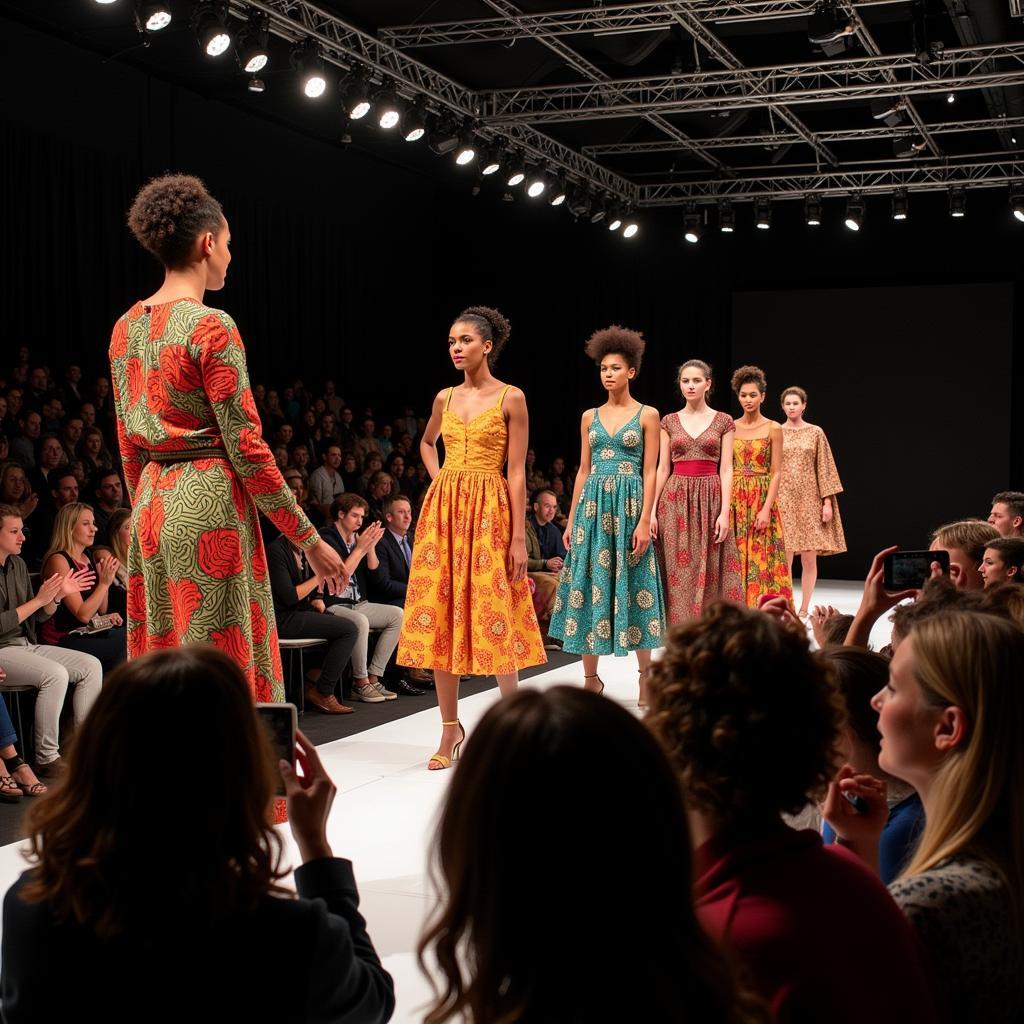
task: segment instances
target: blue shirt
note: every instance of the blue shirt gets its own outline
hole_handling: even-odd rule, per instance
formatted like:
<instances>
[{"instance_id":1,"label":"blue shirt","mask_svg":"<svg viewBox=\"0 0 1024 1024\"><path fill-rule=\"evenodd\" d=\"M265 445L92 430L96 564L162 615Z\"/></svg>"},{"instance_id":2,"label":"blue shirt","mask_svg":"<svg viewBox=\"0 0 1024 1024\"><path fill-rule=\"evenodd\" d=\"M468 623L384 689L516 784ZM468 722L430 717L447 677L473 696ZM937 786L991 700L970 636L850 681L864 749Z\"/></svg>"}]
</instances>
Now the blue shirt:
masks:
<instances>
[{"instance_id":1,"label":"blue shirt","mask_svg":"<svg viewBox=\"0 0 1024 1024\"><path fill-rule=\"evenodd\" d=\"M924 811L920 798L916 792L890 807L888 820L880 839L879 857L880 861L880 877L887 885L895 879L909 859L916 845L924 826ZM822 832L824 844L828 845L836 842L836 835L827 822L823 822Z\"/></svg>"},{"instance_id":2,"label":"blue shirt","mask_svg":"<svg viewBox=\"0 0 1024 1024\"><path fill-rule=\"evenodd\" d=\"M542 558L546 560L555 557L565 558L567 553L562 540L563 534L553 522L540 525L535 516L531 516L531 521L539 541Z\"/></svg>"}]
</instances>

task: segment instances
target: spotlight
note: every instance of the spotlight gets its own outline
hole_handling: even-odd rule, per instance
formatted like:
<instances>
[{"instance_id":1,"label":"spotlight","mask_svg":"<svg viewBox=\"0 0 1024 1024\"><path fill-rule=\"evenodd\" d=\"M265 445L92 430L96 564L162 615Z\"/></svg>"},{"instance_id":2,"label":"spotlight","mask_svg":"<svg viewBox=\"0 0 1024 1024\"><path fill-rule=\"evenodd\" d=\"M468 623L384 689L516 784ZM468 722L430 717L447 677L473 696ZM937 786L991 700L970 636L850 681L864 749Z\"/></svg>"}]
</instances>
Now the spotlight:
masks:
<instances>
[{"instance_id":1,"label":"spotlight","mask_svg":"<svg viewBox=\"0 0 1024 1024\"><path fill-rule=\"evenodd\" d=\"M403 137L406 142L416 142L426 134L426 117L421 106L417 101L402 115L402 129Z\"/></svg>"},{"instance_id":2,"label":"spotlight","mask_svg":"<svg viewBox=\"0 0 1024 1024\"><path fill-rule=\"evenodd\" d=\"M958 186L951 189L949 197L950 216L956 218L963 218L966 214L966 194L964 189Z\"/></svg>"},{"instance_id":3,"label":"spotlight","mask_svg":"<svg viewBox=\"0 0 1024 1024\"><path fill-rule=\"evenodd\" d=\"M544 193L548 185L548 181L546 173L541 169L534 169L528 176L526 187L527 195L532 198L538 198Z\"/></svg>"},{"instance_id":4,"label":"spotlight","mask_svg":"<svg viewBox=\"0 0 1024 1024\"><path fill-rule=\"evenodd\" d=\"M755 200L755 224L758 229L763 230L768 230L771 225L771 210L770 199L767 197L762 197Z\"/></svg>"},{"instance_id":5,"label":"spotlight","mask_svg":"<svg viewBox=\"0 0 1024 1024\"><path fill-rule=\"evenodd\" d=\"M952 104L956 102L956 97L954 92L948 92L946 99L947 104Z\"/></svg>"},{"instance_id":6,"label":"spotlight","mask_svg":"<svg viewBox=\"0 0 1024 1024\"><path fill-rule=\"evenodd\" d=\"M902 159L915 157L925 149L927 145L924 141L913 136L906 135L898 137L893 140L893 152L896 157Z\"/></svg>"},{"instance_id":7,"label":"spotlight","mask_svg":"<svg viewBox=\"0 0 1024 1024\"><path fill-rule=\"evenodd\" d=\"M201 49L209 56L214 57L222 55L231 45L232 37L226 26L227 20L227 3L223 0L203 0L194 10L192 21L194 30Z\"/></svg>"},{"instance_id":8,"label":"spotlight","mask_svg":"<svg viewBox=\"0 0 1024 1024\"><path fill-rule=\"evenodd\" d=\"M502 155L501 146L492 146L486 148L481 155L480 162L481 173L485 176L489 176L499 172L501 165L501 157Z\"/></svg>"},{"instance_id":9,"label":"spotlight","mask_svg":"<svg viewBox=\"0 0 1024 1024\"><path fill-rule=\"evenodd\" d=\"M443 156L453 152L459 146L460 136L456 127L447 119L443 119L429 131L427 138L429 148L437 155Z\"/></svg>"},{"instance_id":10,"label":"spotlight","mask_svg":"<svg viewBox=\"0 0 1024 1024\"><path fill-rule=\"evenodd\" d=\"M358 120L364 117L369 113L371 106L368 84L362 70L355 70L346 81L343 89L342 104L349 117L353 120Z\"/></svg>"},{"instance_id":11,"label":"spotlight","mask_svg":"<svg viewBox=\"0 0 1024 1024\"><path fill-rule=\"evenodd\" d=\"M908 219L909 204L909 197L906 190L901 189L894 193L892 197L892 219L898 221L903 221Z\"/></svg>"},{"instance_id":12,"label":"spotlight","mask_svg":"<svg viewBox=\"0 0 1024 1024\"><path fill-rule=\"evenodd\" d=\"M567 195L567 189L565 177L559 174L555 179L550 191L548 203L553 206L560 206L566 201Z\"/></svg>"},{"instance_id":13,"label":"spotlight","mask_svg":"<svg viewBox=\"0 0 1024 1024\"><path fill-rule=\"evenodd\" d=\"M613 232L618 230L622 226L623 220L618 204L613 204L608 215L608 222L607 226L609 230Z\"/></svg>"},{"instance_id":14,"label":"spotlight","mask_svg":"<svg viewBox=\"0 0 1024 1024\"><path fill-rule=\"evenodd\" d=\"M458 165L464 166L472 162L476 156L476 145L472 132L467 129L463 131L457 143L455 159Z\"/></svg>"},{"instance_id":15,"label":"spotlight","mask_svg":"<svg viewBox=\"0 0 1024 1024\"><path fill-rule=\"evenodd\" d=\"M847 201L846 213L844 222L846 227L852 231L859 231L863 223L865 212L865 207L864 202L860 194L854 193Z\"/></svg>"},{"instance_id":16,"label":"spotlight","mask_svg":"<svg viewBox=\"0 0 1024 1024\"><path fill-rule=\"evenodd\" d=\"M820 197L812 194L805 197L805 221L808 226L820 226L822 221L822 205Z\"/></svg>"},{"instance_id":17,"label":"spotlight","mask_svg":"<svg viewBox=\"0 0 1024 1024\"><path fill-rule=\"evenodd\" d=\"M607 214L606 202L595 198L592 204L590 215L590 222L593 224L599 224L606 218Z\"/></svg>"},{"instance_id":18,"label":"spotlight","mask_svg":"<svg viewBox=\"0 0 1024 1024\"><path fill-rule=\"evenodd\" d=\"M307 98L314 99L323 95L327 87L327 81L324 68L324 63L313 40L308 40L292 50L290 57L291 66L298 72L303 93Z\"/></svg>"},{"instance_id":19,"label":"spotlight","mask_svg":"<svg viewBox=\"0 0 1024 1024\"><path fill-rule=\"evenodd\" d=\"M690 201L686 207L686 211L684 215L684 237L687 242L691 244L696 244L700 239L702 232L702 217L695 203Z\"/></svg>"},{"instance_id":20,"label":"spotlight","mask_svg":"<svg viewBox=\"0 0 1024 1024\"><path fill-rule=\"evenodd\" d=\"M136 0L136 20L140 31L155 33L167 27L172 22L172 14L168 3L157 0Z\"/></svg>"},{"instance_id":21,"label":"spotlight","mask_svg":"<svg viewBox=\"0 0 1024 1024\"><path fill-rule=\"evenodd\" d=\"M719 202L719 225L721 233L734 233L735 229L735 213L730 200L724 199Z\"/></svg>"},{"instance_id":22,"label":"spotlight","mask_svg":"<svg viewBox=\"0 0 1024 1024\"><path fill-rule=\"evenodd\" d=\"M627 220L623 228L623 238L630 239L635 237L639 230L639 224L633 219Z\"/></svg>"},{"instance_id":23,"label":"spotlight","mask_svg":"<svg viewBox=\"0 0 1024 1024\"><path fill-rule=\"evenodd\" d=\"M399 102L395 94L389 88L383 87L374 96L375 114L379 127L388 130L397 126L401 118L401 110Z\"/></svg>"},{"instance_id":24,"label":"spotlight","mask_svg":"<svg viewBox=\"0 0 1024 1024\"><path fill-rule=\"evenodd\" d=\"M108 5L117 2L117 0L95 0L96 3L104 5Z\"/></svg>"},{"instance_id":25,"label":"spotlight","mask_svg":"<svg viewBox=\"0 0 1024 1024\"><path fill-rule=\"evenodd\" d=\"M833 43L852 33L852 27L848 19L841 16L833 0L819 0L807 21L808 40L812 43L821 44Z\"/></svg>"},{"instance_id":26,"label":"spotlight","mask_svg":"<svg viewBox=\"0 0 1024 1024\"><path fill-rule=\"evenodd\" d=\"M265 68L269 59L268 47L269 19L265 14L254 13L240 33L236 52L240 65L247 74L256 74Z\"/></svg>"},{"instance_id":27,"label":"spotlight","mask_svg":"<svg viewBox=\"0 0 1024 1024\"><path fill-rule=\"evenodd\" d=\"M904 121L905 99L892 97L894 98L881 98L870 101L872 119L883 121L889 127L896 127Z\"/></svg>"},{"instance_id":28,"label":"spotlight","mask_svg":"<svg viewBox=\"0 0 1024 1024\"><path fill-rule=\"evenodd\" d=\"M246 86L249 92L260 94L265 92L265 82L261 79L257 77L252 77Z\"/></svg>"},{"instance_id":29,"label":"spotlight","mask_svg":"<svg viewBox=\"0 0 1024 1024\"><path fill-rule=\"evenodd\" d=\"M568 200L568 207L570 215L577 219L588 216L590 211L590 199L586 192L581 188L573 188L572 193Z\"/></svg>"},{"instance_id":30,"label":"spotlight","mask_svg":"<svg viewBox=\"0 0 1024 1024\"><path fill-rule=\"evenodd\" d=\"M1013 215L1019 222L1024 222L1024 183L1014 183L1010 189L1010 203Z\"/></svg>"},{"instance_id":31,"label":"spotlight","mask_svg":"<svg viewBox=\"0 0 1024 1024\"><path fill-rule=\"evenodd\" d=\"M511 159L508 165L506 183L510 187L515 187L519 185L524 181L526 174L525 163L521 154L515 154Z\"/></svg>"}]
</instances>

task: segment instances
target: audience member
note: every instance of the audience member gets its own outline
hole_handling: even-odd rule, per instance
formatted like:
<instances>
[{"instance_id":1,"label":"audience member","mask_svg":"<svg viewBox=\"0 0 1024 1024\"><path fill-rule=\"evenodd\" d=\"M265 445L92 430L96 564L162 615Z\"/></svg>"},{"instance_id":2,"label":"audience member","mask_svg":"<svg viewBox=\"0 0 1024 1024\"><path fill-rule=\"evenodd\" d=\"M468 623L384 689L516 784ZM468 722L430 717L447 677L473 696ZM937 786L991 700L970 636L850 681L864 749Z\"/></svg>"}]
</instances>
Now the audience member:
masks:
<instances>
[{"instance_id":1,"label":"audience member","mask_svg":"<svg viewBox=\"0 0 1024 1024\"><path fill-rule=\"evenodd\" d=\"M345 487L345 493L362 493L361 462L355 453L350 452L343 455L341 467L341 473Z\"/></svg>"},{"instance_id":2,"label":"audience member","mask_svg":"<svg viewBox=\"0 0 1024 1024\"><path fill-rule=\"evenodd\" d=\"M308 483L309 476L310 450L304 445L299 443L292 446L289 454L288 467L299 472L303 479L304 483Z\"/></svg>"},{"instance_id":3,"label":"audience member","mask_svg":"<svg viewBox=\"0 0 1024 1024\"><path fill-rule=\"evenodd\" d=\"M2 424L3 432L10 438L16 434L18 429L18 419L23 403L23 390L17 386L8 389L6 396L7 411Z\"/></svg>"},{"instance_id":4,"label":"audience member","mask_svg":"<svg viewBox=\"0 0 1024 1024\"><path fill-rule=\"evenodd\" d=\"M363 420L362 427L362 432L357 443L357 450L364 458L372 452L375 452L383 458L384 454L379 443L376 433L375 421L372 418L368 417Z\"/></svg>"},{"instance_id":5,"label":"audience member","mask_svg":"<svg viewBox=\"0 0 1024 1024\"><path fill-rule=\"evenodd\" d=\"M69 684L74 684L73 711L76 727L83 722L101 687L102 667L98 659L87 653L36 643L36 625L46 622L70 595L90 590L95 582L95 575L89 569L61 574L57 573L43 579L36 595L29 580L27 567L20 554L24 539L22 518L17 507L0 504L0 667L6 672L8 684L31 686L37 690L34 731L37 773L46 777L55 775L61 766L59 743L59 721Z\"/></svg>"},{"instance_id":6,"label":"audience member","mask_svg":"<svg viewBox=\"0 0 1024 1024\"><path fill-rule=\"evenodd\" d=\"M383 466L383 461L378 452L371 452L365 459L361 459L361 472L359 484L361 494L368 495L370 483L370 478L376 473L381 471Z\"/></svg>"},{"instance_id":7,"label":"audience member","mask_svg":"<svg viewBox=\"0 0 1024 1024\"><path fill-rule=\"evenodd\" d=\"M265 406L263 420L264 434L271 437L281 424L285 422L286 418L280 405L279 392L274 389L267 389L265 396Z\"/></svg>"},{"instance_id":8,"label":"audience member","mask_svg":"<svg viewBox=\"0 0 1024 1024\"><path fill-rule=\"evenodd\" d=\"M24 558L33 571L37 569L43 554L49 542L49 524L45 522L45 515L39 511L40 498L31 488L25 468L19 463L13 460L0 465L0 504L17 508L21 519L26 547Z\"/></svg>"},{"instance_id":9,"label":"audience member","mask_svg":"<svg viewBox=\"0 0 1024 1024\"><path fill-rule=\"evenodd\" d=\"M841 845L824 847L818 833L789 829L780 814L798 812L809 798L821 794L836 772L843 707L830 669L809 650L806 634L789 631L764 613L721 602L713 604L702 619L671 629L663 656L649 671L650 724L678 770L694 836L698 916L711 935L735 950L758 991L770 1001L777 1020L796 1022L918 1022L934 1020L932 999L908 926L878 878ZM851 968L868 948L873 962L887 967L874 973L870 983L850 984Z\"/></svg>"},{"instance_id":10,"label":"audience member","mask_svg":"<svg viewBox=\"0 0 1024 1024\"><path fill-rule=\"evenodd\" d=\"M288 468L290 461L290 454L288 448L283 445L275 445L271 449L275 464L282 473Z\"/></svg>"},{"instance_id":11,"label":"audience member","mask_svg":"<svg viewBox=\"0 0 1024 1024\"><path fill-rule=\"evenodd\" d=\"M390 424L384 424L381 429L381 435L377 438L380 449L385 458L391 453L394 447L392 439L393 429Z\"/></svg>"},{"instance_id":12,"label":"audience member","mask_svg":"<svg viewBox=\"0 0 1024 1024\"><path fill-rule=\"evenodd\" d=\"M999 531L1001 537L1019 537L1024 535L1024 492L1014 491L1006 491L997 493L993 498L991 510L987 522Z\"/></svg>"},{"instance_id":13,"label":"audience member","mask_svg":"<svg viewBox=\"0 0 1024 1024\"><path fill-rule=\"evenodd\" d=\"M92 402L83 402L79 409L79 416L83 422L83 429L97 426L97 416L95 407Z\"/></svg>"},{"instance_id":14,"label":"audience member","mask_svg":"<svg viewBox=\"0 0 1024 1024\"><path fill-rule=\"evenodd\" d=\"M1018 626L1024 627L1024 588L1018 583L997 584L986 588L979 603L979 609L1015 622Z\"/></svg>"},{"instance_id":15,"label":"audience member","mask_svg":"<svg viewBox=\"0 0 1024 1024\"><path fill-rule=\"evenodd\" d=\"M383 507L385 502L393 492L394 483L391 475L382 469L378 469L372 473L367 482L366 497L368 508L368 520L382 522L384 517ZM367 460L370 464L375 460L379 461L379 456L372 454Z\"/></svg>"},{"instance_id":16,"label":"audience member","mask_svg":"<svg viewBox=\"0 0 1024 1024\"><path fill-rule=\"evenodd\" d=\"M132 526L132 514L129 509L119 508L110 516L105 538L106 546L94 545L92 551L93 560L97 562L108 552L116 561L117 566L114 579L108 592L108 610L120 614L127 621L128 557Z\"/></svg>"},{"instance_id":17,"label":"audience member","mask_svg":"<svg viewBox=\"0 0 1024 1024\"><path fill-rule=\"evenodd\" d=\"M95 515L95 522L98 535L102 538L106 537L110 518L118 509L122 508L124 503L122 482L119 473L113 469L107 469L96 473L92 489L93 499L92 503Z\"/></svg>"},{"instance_id":18,"label":"audience member","mask_svg":"<svg viewBox=\"0 0 1024 1024\"><path fill-rule=\"evenodd\" d=\"M310 501L307 484L300 471L292 468L284 471L283 475L286 483L292 491L296 500L309 519L313 526L319 530L327 521L322 514L319 505L315 505Z\"/></svg>"},{"instance_id":19,"label":"audience member","mask_svg":"<svg viewBox=\"0 0 1024 1024\"><path fill-rule=\"evenodd\" d=\"M854 620L854 616L840 613L837 609L830 606L814 606L809 617L812 628L812 634L819 649L832 645L843 645L847 633Z\"/></svg>"},{"instance_id":20,"label":"audience member","mask_svg":"<svg viewBox=\"0 0 1024 1024\"><path fill-rule=\"evenodd\" d=\"M402 492L402 481L405 474L406 463L404 453L396 451L385 457L383 467L384 471L388 473L392 480L392 487L391 494L395 495Z\"/></svg>"},{"instance_id":21,"label":"audience member","mask_svg":"<svg viewBox=\"0 0 1024 1024\"><path fill-rule=\"evenodd\" d=\"M56 393L50 393L44 401L41 409L42 419L42 432L47 433L55 433L60 430L65 413L62 400Z\"/></svg>"},{"instance_id":22,"label":"audience member","mask_svg":"<svg viewBox=\"0 0 1024 1024\"><path fill-rule=\"evenodd\" d=\"M983 590L983 582L978 571L986 544L1000 535L998 531L986 522L972 519L946 524L936 529L932 536L929 550L947 550L950 560L950 576L957 588Z\"/></svg>"},{"instance_id":23,"label":"audience member","mask_svg":"<svg viewBox=\"0 0 1024 1024\"><path fill-rule=\"evenodd\" d=\"M693 911L690 839L678 784L662 752L641 724L614 702L577 688L559 687L546 691L522 690L492 706L472 734L448 792L433 847L432 872L441 895L420 944L420 964L438 971L439 981L425 1024L514 1022L697 1022L715 1024L768 1021L767 1008L739 989L734 968L699 923ZM642 876L653 881L637 891L598 898L608 887L608 865L632 863L643 850ZM595 966L606 962L608 936L650 939L624 970L603 970L595 984ZM551 870L556 863L572 869Z\"/></svg>"},{"instance_id":24,"label":"audience member","mask_svg":"<svg viewBox=\"0 0 1024 1024\"><path fill-rule=\"evenodd\" d=\"M84 428L82 420L77 416L73 416L66 419L62 425L60 435L62 445L68 461L77 458L76 453L77 446L80 441Z\"/></svg>"},{"instance_id":25,"label":"audience member","mask_svg":"<svg viewBox=\"0 0 1024 1024\"><path fill-rule=\"evenodd\" d=\"M1024 582L1024 536L1001 536L987 543L979 569L984 588L1009 582L1019 583Z\"/></svg>"},{"instance_id":26,"label":"audience member","mask_svg":"<svg viewBox=\"0 0 1024 1024\"><path fill-rule=\"evenodd\" d=\"M359 632L352 656L352 698L370 703L394 699L399 691L408 695L421 695L423 690L410 694L411 686L395 684L396 691L386 687L382 681L397 646L402 623L402 609L390 604L370 601L371 577L376 574L379 564L376 548L386 529L378 520L363 527L368 504L360 495L346 493L335 499L331 507L331 526L321 531L321 536L338 551L344 560L349 579L348 588L334 596L325 596L328 612L352 622ZM380 630L370 659L369 648L371 630Z\"/></svg>"},{"instance_id":27,"label":"audience member","mask_svg":"<svg viewBox=\"0 0 1024 1024\"><path fill-rule=\"evenodd\" d=\"M49 434L40 438L38 449L38 456L36 468L38 472L44 479L48 479L49 473L67 462L67 457L59 438L54 434Z\"/></svg>"},{"instance_id":28,"label":"audience member","mask_svg":"<svg viewBox=\"0 0 1024 1024\"><path fill-rule=\"evenodd\" d=\"M66 368L64 376L64 383L61 391L65 405L72 410L77 409L84 399L81 386L82 372L80 366L72 364Z\"/></svg>"},{"instance_id":29,"label":"audience member","mask_svg":"<svg viewBox=\"0 0 1024 1024\"><path fill-rule=\"evenodd\" d=\"M254 1020L337 1021L384 1024L394 1011L393 981L381 965L359 910L351 863L334 857L325 832L335 790L312 744L299 732L294 767L276 757L254 710L244 676L231 659L209 646L154 652L131 662L112 675L74 746L65 783L38 802L28 823L31 866L4 898L2 988L4 1018L11 1023L73 1019L91 1005L105 1021ZM303 864L294 872L298 899L283 889L282 841L270 824L275 780L283 774L290 826ZM182 737L203 753L202 798L182 779ZM183 851L182 827L202 837L201 848ZM63 956L58 983L51 968L53 956ZM259 973L272 960L272 974Z\"/></svg>"},{"instance_id":30,"label":"audience member","mask_svg":"<svg viewBox=\"0 0 1024 1024\"><path fill-rule=\"evenodd\" d=\"M83 463L87 473L91 476L105 470L110 470L113 466L112 456L108 448L102 431L96 426L85 426L76 453Z\"/></svg>"},{"instance_id":31,"label":"audience member","mask_svg":"<svg viewBox=\"0 0 1024 1024\"><path fill-rule=\"evenodd\" d=\"M925 810L925 826L913 857L889 889L912 925L926 953L940 1001L954 1022L1012 1023L1024 1017L1024 795L1019 781L1024 777L1024 688L1024 635L1017 625L980 612L945 612L915 624L895 650L887 683L873 698L881 739L880 768L909 784L919 793ZM823 812L844 843L872 865L878 864L878 839L887 818L885 783L846 765L831 790ZM859 797L867 808L859 814L841 794Z\"/></svg>"},{"instance_id":32,"label":"audience member","mask_svg":"<svg viewBox=\"0 0 1024 1024\"><path fill-rule=\"evenodd\" d=\"M353 424L354 417L353 410L345 406L341 411L337 424L336 435L344 452L358 451L358 439Z\"/></svg>"},{"instance_id":33,"label":"audience member","mask_svg":"<svg viewBox=\"0 0 1024 1024\"><path fill-rule=\"evenodd\" d=\"M312 670L301 683L305 688L305 700L326 714L348 714L354 712L352 708L339 702L335 695L350 660L359 633L354 623L326 613L324 601L318 596L323 583L311 570L303 553L295 549L288 539L282 534L267 547L268 567L278 634L283 639L323 639L329 642L320 670Z\"/></svg>"},{"instance_id":34,"label":"audience member","mask_svg":"<svg viewBox=\"0 0 1024 1024\"><path fill-rule=\"evenodd\" d=\"M337 394L335 380L329 379L324 382L324 391L323 400L326 408L333 414L337 416L345 403L341 397Z\"/></svg>"},{"instance_id":35,"label":"audience member","mask_svg":"<svg viewBox=\"0 0 1024 1024\"><path fill-rule=\"evenodd\" d=\"M24 407L17 420L18 434L9 441L10 456L17 461L26 469L34 469L36 464L36 443L41 435L42 421L40 413L32 407Z\"/></svg>"},{"instance_id":36,"label":"audience member","mask_svg":"<svg viewBox=\"0 0 1024 1024\"><path fill-rule=\"evenodd\" d=\"M558 588L559 578L566 552L561 533L553 521L558 511L556 496L551 490L542 489L531 495L531 511L527 516L526 528L527 568L528 575L535 585L534 604L547 649L559 649L560 643L548 635L548 629Z\"/></svg>"},{"instance_id":37,"label":"audience member","mask_svg":"<svg viewBox=\"0 0 1024 1024\"><path fill-rule=\"evenodd\" d=\"M308 486L310 501L319 508L323 520L328 521L332 502L340 495L345 493L345 483L339 471L342 455L340 446L332 443L323 450L322 465L310 473Z\"/></svg>"}]
</instances>

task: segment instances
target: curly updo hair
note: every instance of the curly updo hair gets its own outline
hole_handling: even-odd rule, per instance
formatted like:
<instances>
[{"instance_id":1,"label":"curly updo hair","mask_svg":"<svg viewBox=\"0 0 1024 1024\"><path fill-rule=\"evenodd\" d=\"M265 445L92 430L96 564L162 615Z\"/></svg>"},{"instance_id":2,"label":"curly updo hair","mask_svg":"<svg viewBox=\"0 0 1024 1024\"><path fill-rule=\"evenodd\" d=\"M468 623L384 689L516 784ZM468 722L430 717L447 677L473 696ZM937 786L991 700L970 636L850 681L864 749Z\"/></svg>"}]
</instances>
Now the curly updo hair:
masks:
<instances>
[{"instance_id":1,"label":"curly updo hair","mask_svg":"<svg viewBox=\"0 0 1024 1024\"><path fill-rule=\"evenodd\" d=\"M488 362L490 366L494 366L501 351L509 338L511 329L510 323L500 311L494 308L483 306L472 306L466 308L457 316L453 322L468 322L476 328L483 339L492 342L492 348L488 356Z\"/></svg>"},{"instance_id":2,"label":"curly updo hair","mask_svg":"<svg viewBox=\"0 0 1024 1024\"><path fill-rule=\"evenodd\" d=\"M187 265L196 238L207 231L218 232L224 223L223 211L220 203L210 195L202 181L197 177L181 174L168 174L153 179L140 190L130 208L127 221L130 230L141 246L156 257L166 268L179 269Z\"/></svg>"},{"instance_id":3,"label":"curly updo hair","mask_svg":"<svg viewBox=\"0 0 1024 1024\"><path fill-rule=\"evenodd\" d=\"M616 354L623 356L631 368L639 372L646 343L642 333L617 325L612 325L594 333L588 340L585 347L586 354L599 365L607 355Z\"/></svg>"},{"instance_id":4,"label":"curly updo hair","mask_svg":"<svg viewBox=\"0 0 1024 1024\"><path fill-rule=\"evenodd\" d=\"M731 380L731 388L737 395L744 384L754 383L763 395L767 390L767 381L763 369L753 365L745 365L738 368L733 374Z\"/></svg>"},{"instance_id":5,"label":"curly updo hair","mask_svg":"<svg viewBox=\"0 0 1024 1024\"><path fill-rule=\"evenodd\" d=\"M832 670L821 656L810 651L807 637L790 632L765 613L724 602L715 602L703 618L671 629L663 658L653 663L648 674L651 708L646 721L661 742L679 773L688 803L724 824L786 812L795 814L813 797L824 792L840 761L837 746L846 713Z\"/></svg>"}]
</instances>

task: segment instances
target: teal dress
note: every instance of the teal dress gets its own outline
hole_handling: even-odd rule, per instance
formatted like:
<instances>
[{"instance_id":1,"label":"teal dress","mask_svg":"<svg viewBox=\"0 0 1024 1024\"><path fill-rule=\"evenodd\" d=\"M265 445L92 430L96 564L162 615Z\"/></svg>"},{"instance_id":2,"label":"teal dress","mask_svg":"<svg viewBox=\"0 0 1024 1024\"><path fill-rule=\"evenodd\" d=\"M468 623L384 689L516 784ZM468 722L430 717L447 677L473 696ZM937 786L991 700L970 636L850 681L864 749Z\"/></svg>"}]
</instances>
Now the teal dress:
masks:
<instances>
[{"instance_id":1,"label":"teal dress","mask_svg":"<svg viewBox=\"0 0 1024 1024\"><path fill-rule=\"evenodd\" d=\"M595 408L589 436L592 471L585 483L573 519L571 545L562 570L549 633L562 639L564 651L577 654L622 656L631 651L661 646L664 614L658 564L652 544L638 560L631 553L633 533L643 509L643 467L644 439L640 419L644 406L612 436L607 433Z\"/></svg>"}]
</instances>

